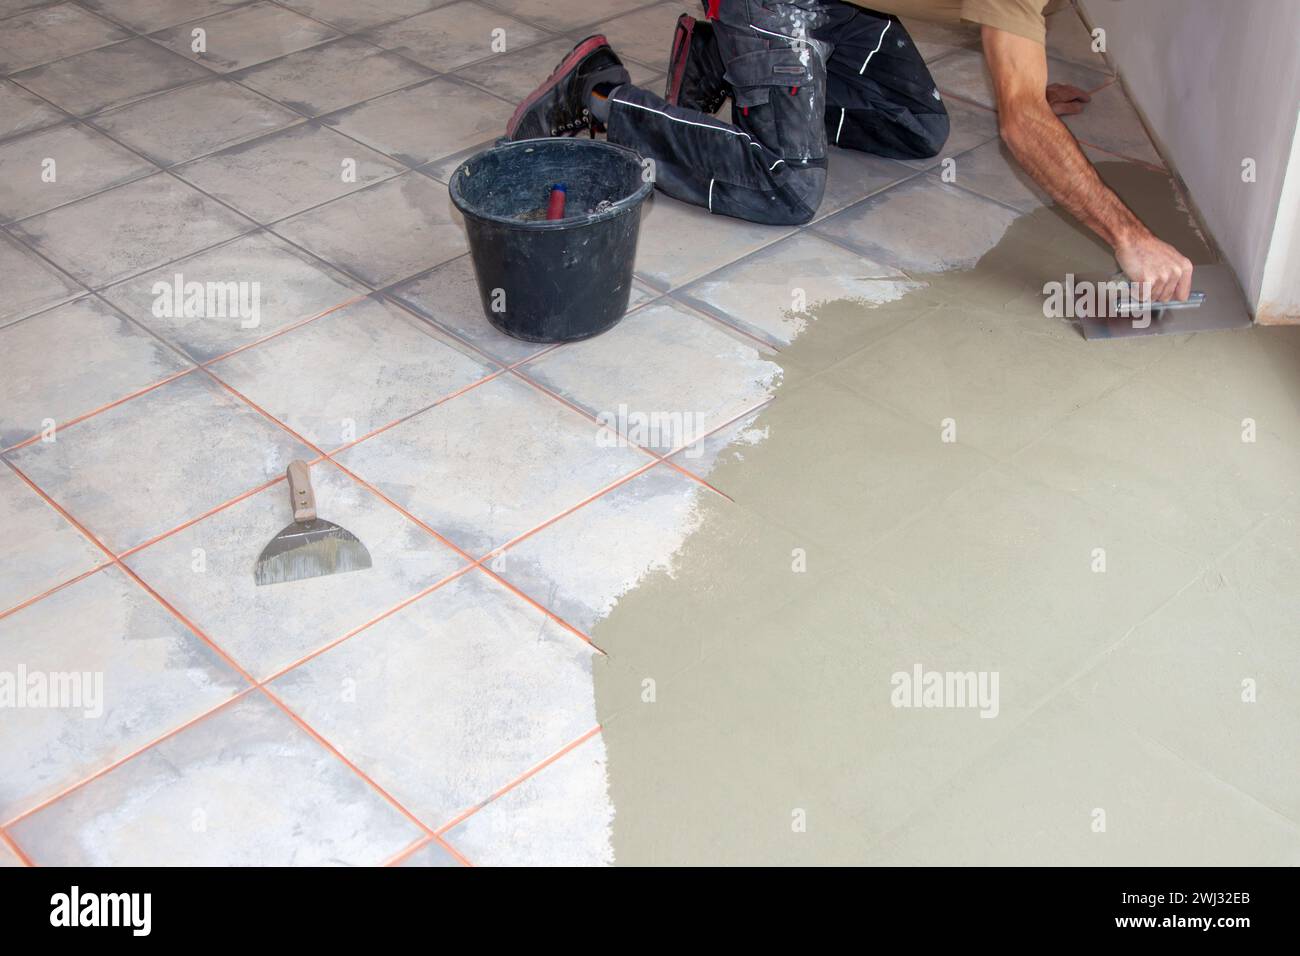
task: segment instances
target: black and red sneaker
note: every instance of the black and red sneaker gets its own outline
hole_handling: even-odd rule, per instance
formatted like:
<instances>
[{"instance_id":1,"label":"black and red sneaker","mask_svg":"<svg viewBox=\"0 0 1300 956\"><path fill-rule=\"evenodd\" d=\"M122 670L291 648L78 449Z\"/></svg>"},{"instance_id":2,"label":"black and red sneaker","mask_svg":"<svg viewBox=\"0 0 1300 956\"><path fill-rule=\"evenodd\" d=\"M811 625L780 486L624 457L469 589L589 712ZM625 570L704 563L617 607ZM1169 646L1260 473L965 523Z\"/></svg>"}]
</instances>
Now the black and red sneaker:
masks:
<instances>
[{"instance_id":1,"label":"black and red sneaker","mask_svg":"<svg viewBox=\"0 0 1300 956\"><path fill-rule=\"evenodd\" d=\"M710 23L682 13L676 24L665 94L665 99L668 103L713 114L722 106L731 90L724 77L725 67Z\"/></svg>"},{"instance_id":2,"label":"black and red sneaker","mask_svg":"<svg viewBox=\"0 0 1300 956\"><path fill-rule=\"evenodd\" d=\"M614 87L631 81L629 75L603 35L596 34L580 41L544 82L519 105L507 126L507 137L512 140L551 136L572 135L587 129L598 130L602 128L589 109L588 102L593 89L602 84Z\"/></svg>"}]
</instances>

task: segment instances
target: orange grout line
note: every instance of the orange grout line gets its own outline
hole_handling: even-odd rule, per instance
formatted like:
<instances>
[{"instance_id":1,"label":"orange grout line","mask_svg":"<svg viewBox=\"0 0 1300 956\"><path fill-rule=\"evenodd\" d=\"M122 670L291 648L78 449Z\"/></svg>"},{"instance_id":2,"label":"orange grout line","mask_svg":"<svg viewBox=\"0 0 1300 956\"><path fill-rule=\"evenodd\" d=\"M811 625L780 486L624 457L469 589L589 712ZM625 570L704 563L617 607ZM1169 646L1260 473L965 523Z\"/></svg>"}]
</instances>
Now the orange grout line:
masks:
<instances>
[{"instance_id":1,"label":"orange grout line","mask_svg":"<svg viewBox=\"0 0 1300 956\"><path fill-rule=\"evenodd\" d=\"M175 373L156 382L55 426L56 433L148 393L179 378L221 361L245 350L264 343L365 299L369 295L359 295L269 334L262 338L202 362L196 362L181 350L186 360L193 362L192 366ZM15 444L0 450L6 452L16 451L40 440L42 436L38 433ZM170 347L171 343L158 338Z\"/></svg>"},{"instance_id":2,"label":"orange grout line","mask_svg":"<svg viewBox=\"0 0 1300 956\"><path fill-rule=\"evenodd\" d=\"M632 441L608 426L600 422L598 418L568 399L550 389L520 371L509 370L514 377L579 414L592 424L596 425L600 430L608 432L617 439L626 443L626 446L642 452L657 460L662 457L653 450Z\"/></svg>"},{"instance_id":3,"label":"orange grout line","mask_svg":"<svg viewBox=\"0 0 1300 956\"><path fill-rule=\"evenodd\" d=\"M395 867L430 845L437 844L447 852L463 866L469 867L474 865L450 843L435 835L430 837L422 837L384 863L383 867Z\"/></svg>"},{"instance_id":4,"label":"orange grout line","mask_svg":"<svg viewBox=\"0 0 1300 956\"><path fill-rule=\"evenodd\" d=\"M477 563L482 564L496 557L530 537L560 520L656 467L660 462L650 461L627 474L552 517L512 538L481 556Z\"/></svg>"},{"instance_id":5,"label":"orange grout line","mask_svg":"<svg viewBox=\"0 0 1300 956\"><path fill-rule=\"evenodd\" d=\"M113 566L114 562L110 560L99 564L94 567L56 585L20 603L0 612L0 620L22 610L38 601L80 581L106 568Z\"/></svg>"},{"instance_id":6,"label":"orange grout line","mask_svg":"<svg viewBox=\"0 0 1300 956\"><path fill-rule=\"evenodd\" d=\"M102 768L71 784L51 796L4 822L2 828L7 829L88 785L94 781L110 773L129 761L227 707L241 700L257 688L249 686L211 707L207 710L187 720L156 739L150 741L133 750Z\"/></svg>"},{"instance_id":7,"label":"orange grout line","mask_svg":"<svg viewBox=\"0 0 1300 956\"><path fill-rule=\"evenodd\" d=\"M126 549L117 555L119 559L128 557L192 526L197 523L269 488L285 480L285 475L280 475L246 491L229 500L217 505L205 512L143 542ZM319 457L308 464L314 464L319 461Z\"/></svg>"},{"instance_id":8,"label":"orange grout line","mask_svg":"<svg viewBox=\"0 0 1300 956\"><path fill-rule=\"evenodd\" d=\"M72 517L70 513L45 492L17 466L10 460L8 464L11 470L35 493L108 557L110 563L118 563L116 556L111 549L90 532L85 526Z\"/></svg>"},{"instance_id":9,"label":"orange grout line","mask_svg":"<svg viewBox=\"0 0 1300 956\"><path fill-rule=\"evenodd\" d=\"M258 686L258 680L200 628L187 616L168 601L132 569L119 561L120 567L144 590L199 638L210 646L221 658L251 685Z\"/></svg>"},{"instance_id":10,"label":"orange grout line","mask_svg":"<svg viewBox=\"0 0 1300 956\"><path fill-rule=\"evenodd\" d=\"M371 619L352 629L338 638L314 650L301 658L269 675L259 683L269 684L293 670L347 641L437 590L472 570L476 565L467 564L432 585L403 600Z\"/></svg>"},{"instance_id":11,"label":"orange grout line","mask_svg":"<svg viewBox=\"0 0 1300 956\"><path fill-rule=\"evenodd\" d=\"M472 565L478 564L473 556L446 538L425 522L390 498L384 493L338 461L326 455L325 460L343 472L364 488L386 503L445 545L453 550Z\"/></svg>"},{"instance_id":12,"label":"orange grout line","mask_svg":"<svg viewBox=\"0 0 1300 956\"><path fill-rule=\"evenodd\" d=\"M331 307L321 312L294 322L252 342L247 343L212 358L197 363L198 367L205 369L214 364L225 360L244 351L263 344L325 317L335 312L364 300L369 297L368 293L355 296Z\"/></svg>"},{"instance_id":13,"label":"orange grout line","mask_svg":"<svg viewBox=\"0 0 1300 956\"><path fill-rule=\"evenodd\" d=\"M436 400L430 404L381 426L350 442L332 449L325 453L328 457L339 454L399 425L418 415L431 410L503 375L508 370L504 367L498 369L490 374Z\"/></svg>"},{"instance_id":14,"label":"orange grout line","mask_svg":"<svg viewBox=\"0 0 1300 956\"><path fill-rule=\"evenodd\" d=\"M35 867L36 865L32 859L25 853L13 837L4 828L0 827L0 842L5 843L19 860L26 867Z\"/></svg>"},{"instance_id":15,"label":"orange grout line","mask_svg":"<svg viewBox=\"0 0 1300 956\"><path fill-rule=\"evenodd\" d=\"M589 636L555 612L534 599L484 564L476 563L475 567L482 571L502 586L586 643L603 656L609 656Z\"/></svg>"},{"instance_id":16,"label":"orange grout line","mask_svg":"<svg viewBox=\"0 0 1300 956\"><path fill-rule=\"evenodd\" d=\"M422 830L431 836L436 836L434 830L426 825L412 812L348 758L336 747L311 726L265 685L256 688L264 694L292 720L311 736L322 746L331 752L345 765L365 781L395 808L405 815Z\"/></svg>"},{"instance_id":17,"label":"orange grout line","mask_svg":"<svg viewBox=\"0 0 1300 956\"><path fill-rule=\"evenodd\" d=\"M578 738L563 747L496 791L484 800L470 808L437 829L436 835L440 836L457 826L465 820L522 783L537 774L602 731L602 725L598 724Z\"/></svg>"},{"instance_id":18,"label":"orange grout line","mask_svg":"<svg viewBox=\"0 0 1300 956\"><path fill-rule=\"evenodd\" d=\"M198 370L196 364L129 394L55 426L54 431L56 435L60 431L66 429L152 391L160 387ZM2 450L6 453L16 451L41 440L42 434L38 433Z\"/></svg>"}]
</instances>

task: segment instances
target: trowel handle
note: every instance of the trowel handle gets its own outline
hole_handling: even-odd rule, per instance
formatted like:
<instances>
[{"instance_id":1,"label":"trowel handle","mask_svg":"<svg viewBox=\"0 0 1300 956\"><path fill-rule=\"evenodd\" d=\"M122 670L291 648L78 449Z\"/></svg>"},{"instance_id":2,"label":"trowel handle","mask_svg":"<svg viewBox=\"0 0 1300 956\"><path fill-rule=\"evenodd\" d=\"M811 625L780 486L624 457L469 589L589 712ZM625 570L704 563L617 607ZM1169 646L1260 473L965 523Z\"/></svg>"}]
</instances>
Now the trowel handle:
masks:
<instances>
[{"instance_id":1,"label":"trowel handle","mask_svg":"<svg viewBox=\"0 0 1300 956\"><path fill-rule=\"evenodd\" d=\"M316 519L316 507L314 495L310 480L308 465L303 460L294 460L289 465L286 471L287 480L293 512L294 521L310 521Z\"/></svg>"}]
</instances>

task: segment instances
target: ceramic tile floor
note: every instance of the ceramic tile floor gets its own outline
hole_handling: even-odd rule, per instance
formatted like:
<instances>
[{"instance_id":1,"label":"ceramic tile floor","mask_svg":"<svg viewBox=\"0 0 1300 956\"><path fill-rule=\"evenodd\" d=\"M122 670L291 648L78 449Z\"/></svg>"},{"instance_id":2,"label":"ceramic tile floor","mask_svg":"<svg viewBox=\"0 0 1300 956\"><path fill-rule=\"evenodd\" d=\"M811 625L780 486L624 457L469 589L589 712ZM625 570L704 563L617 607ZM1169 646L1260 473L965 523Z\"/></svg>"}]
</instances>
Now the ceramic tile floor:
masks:
<instances>
[{"instance_id":1,"label":"ceramic tile floor","mask_svg":"<svg viewBox=\"0 0 1300 956\"><path fill-rule=\"evenodd\" d=\"M812 319L781 304L792 283L824 297L890 303L923 287L910 273L967 267L1045 198L1006 162L971 31L917 24L913 32L949 102L955 131L942 157L909 164L835 151L825 206L808 229L756 227L657 197L644 220L630 315L605 337L562 347L532 346L497 334L480 314L462 226L445 185L460 158L494 139L519 98L575 40L602 26L644 84L660 85L679 3L615 0L599 18L586 0L84 0L0 4L0 559L0 670L100 675L98 707L17 709L0 715L0 864L604 864L612 860L605 742L592 692L593 632L622 594L690 536L699 496L753 507L752 522L871 543L905 531L918 543L899 560L862 559L876 580L857 612L930 629L929 639L1024 661L1033 618L1018 595L1055 593L1077 623L1055 655L1026 669L1055 688L1032 734L1010 724L969 792L932 801L909 829L905 794L874 790L870 773L900 761L941 783L900 745L869 754L844 786L861 786L881 813L864 824L890 861L1033 859L1022 829L968 825L972 815L1003 819L999 794L1027 762L1058 771L1062 746L1083 751L1121 805L1136 778L1153 849L1162 839L1160 774L1206 796L1206 827L1225 825L1214 800L1236 800L1228 820L1262 815L1236 852L1296 860L1300 792L1284 758L1272 774L1231 743L1242 709L1223 708L1221 733L1203 734L1165 676L1171 666L1195 683L1243 653L1297 696L1296 395L1300 345L1283 331L1161 342L1117 356L1022 324L971 328L942 296L908 319L893 314L815 339ZM781 430L818 401L863 403L859 424L837 446L800 449L825 494L769 504L708 482L716 464L762 438L757 419L784 379L806 389L761 427ZM283 467L295 456L309 460L323 516L339 519L381 556L360 587L341 577L264 590L252 585L251 559L285 520ZM1052 76L1096 91L1091 109L1070 123L1093 157L1163 164L1075 13L1051 18ZM1108 509L1133 528L1108 537L1158 556L1145 590L1080 581L1063 549ZM207 319L159 306L156 287L179 276L203 282L259 281L259 313ZM1083 712L1136 720L1138 692L1160 696L1162 718L1112 764L1080 728ZM1256 465L1211 464L1197 437L1242 416L1244 390L1265 422ZM973 412L968 442L941 459L922 429L958 394ZM645 437L604 416L617 407L693 409L687 430ZM719 581L758 600L767 579L747 571L742 542ZM1106 482L1112 459L1135 463L1141 479L1118 499ZM946 587L964 561L991 569L978 593ZM739 660L718 679L760 689L771 673ZM992 388L957 368L957 352L1006 371ZM1294 756L1295 708L1268 738ZM968 177L951 186L934 169L959 154ZM1041 826L1070 794L1045 782ZM1188 465L1176 495L1160 482L1168 460ZM818 616L815 587L781 613ZM1259 639L1224 648L1218 637L1245 626ZM668 643L690 608L664 608ZM797 341L808 346L792 366L774 360ZM1245 612L1237 599L1242 580L1261 601ZM54 183L39 179L45 156L59 163ZM958 756L964 737L930 742ZM206 31L207 52L192 51L193 29ZM837 679L811 665L799 680Z\"/></svg>"}]
</instances>

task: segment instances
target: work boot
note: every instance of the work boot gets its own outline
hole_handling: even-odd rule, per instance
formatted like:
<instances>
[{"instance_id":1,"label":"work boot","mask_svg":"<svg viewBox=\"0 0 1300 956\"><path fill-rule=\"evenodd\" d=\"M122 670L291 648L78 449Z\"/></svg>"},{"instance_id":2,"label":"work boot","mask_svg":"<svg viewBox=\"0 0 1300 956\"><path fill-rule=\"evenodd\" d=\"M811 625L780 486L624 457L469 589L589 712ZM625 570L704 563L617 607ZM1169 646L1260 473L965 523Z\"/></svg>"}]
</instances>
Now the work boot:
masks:
<instances>
[{"instance_id":1,"label":"work boot","mask_svg":"<svg viewBox=\"0 0 1300 956\"><path fill-rule=\"evenodd\" d=\"M629 75L603 35L596 34L580 41L545 81L519 105L507 126L507 137L512 140L552 136L572 135L587 129L598 131L604 127L591 111L592 93L606 94L615 87L630 81Z\"/></svg>"},{"instance_id":2,"label":"work boot","mask_svg":"<svg viewBox=\"0 0 1300 956\"><path fill-rule=\"evenodd\" d=\"M712 114L720 108L731 90L724 78L724 64L714 36L712 24L704 20L697 20L687 14L681 14L676 24L666 87L665 98L668 103Z\"/></svg>"}]
</instances>

